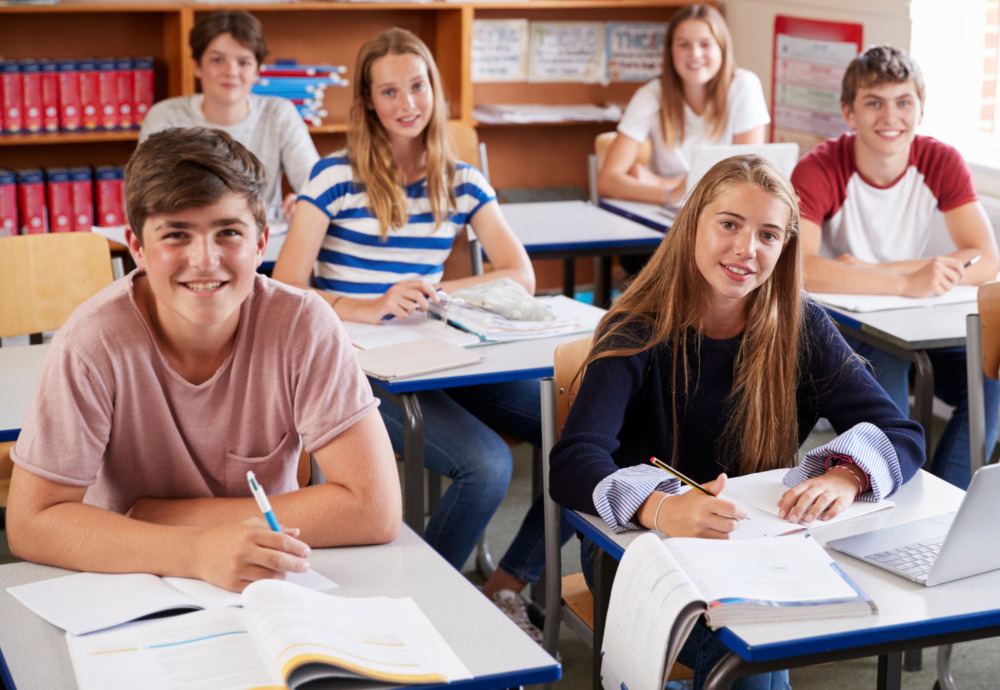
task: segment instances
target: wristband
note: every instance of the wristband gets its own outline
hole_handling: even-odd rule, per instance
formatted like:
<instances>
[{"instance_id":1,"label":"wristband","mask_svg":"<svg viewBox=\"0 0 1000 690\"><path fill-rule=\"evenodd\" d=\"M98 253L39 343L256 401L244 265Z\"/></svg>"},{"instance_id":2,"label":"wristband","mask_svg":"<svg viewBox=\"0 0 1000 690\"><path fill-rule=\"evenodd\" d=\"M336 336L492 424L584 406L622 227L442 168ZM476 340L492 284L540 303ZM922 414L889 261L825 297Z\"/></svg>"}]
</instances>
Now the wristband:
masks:
<instances>
[{"instance_id":1,"label":"wristband","mask_svg":"<svg viewBox=\"0 0 1000 690\"><path fill-rule=\"evenodd\" d=\"M666 534L660 530L658 526L658 516L663 503L669 496L669 494L664 494L661 498L658 504L654 514L654 522L653 529L660 532L662 534Z\"/></svg>"},{"instance_id":2,"label":"wristband","mask_svg":"<svg viewBox=\"0 0 1000 690\"><path fill-rule=\"evenodd\" d=\"M828 471L834 467L841 465L852 465L857 467L862 473L862 477L855 476L862 485L861 493L871 488L870 483L870 479L864 469L857 465L853 458L847 455L839 454L828 456L825 460L825 469Z\"/></svg>"},{"instance_id":3,"label":"wristband","mask_svg":"<svg viewBox=\"0 0 1000 690\"><path fill-rule=\"evenodd\" d=\"M829 471L836 469L841 469L849 473L853 479L858 483L858 492L855 497L856 499L864 490L864 485L861 480L853 470L845 463L842 464L834 465Z\"/></svg>"}]
</instances>

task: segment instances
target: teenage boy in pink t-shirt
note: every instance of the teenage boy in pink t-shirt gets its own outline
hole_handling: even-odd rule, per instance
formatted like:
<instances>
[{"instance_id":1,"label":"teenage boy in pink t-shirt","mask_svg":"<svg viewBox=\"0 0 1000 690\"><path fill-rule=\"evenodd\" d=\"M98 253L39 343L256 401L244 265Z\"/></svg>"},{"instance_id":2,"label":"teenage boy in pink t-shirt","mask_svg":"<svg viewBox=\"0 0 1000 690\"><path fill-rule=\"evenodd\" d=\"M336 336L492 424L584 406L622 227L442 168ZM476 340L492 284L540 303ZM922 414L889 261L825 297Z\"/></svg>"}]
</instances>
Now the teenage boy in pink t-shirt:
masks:
<instances>
[{"instance_id":1,"label":"teenage boy in pink t-shirt","mask_svg":"<svg viewBox=\"0 0 1000 690\"><path fill-rule=\"evenodd\" d=\"M256 273L268 239L263 196L267 174L254 156L222 131L195 128L164 130L141 144L126 167L127 242L138 269L81 305L53 338L24 427L12 454L15 464L7 515L11 552L24 559L80 570L104 572L142 572L199 578L238 592L252 581L307 570L310 547L387 542L397 536L401 522L400 490L393 453L376 404L338 319L316 295L279 284ZM246 483L251 469L267 492L284 532L270 531ZM303 443L326 477L325 483L299 488L295 473Z\"/></svg>"}]
</instances>

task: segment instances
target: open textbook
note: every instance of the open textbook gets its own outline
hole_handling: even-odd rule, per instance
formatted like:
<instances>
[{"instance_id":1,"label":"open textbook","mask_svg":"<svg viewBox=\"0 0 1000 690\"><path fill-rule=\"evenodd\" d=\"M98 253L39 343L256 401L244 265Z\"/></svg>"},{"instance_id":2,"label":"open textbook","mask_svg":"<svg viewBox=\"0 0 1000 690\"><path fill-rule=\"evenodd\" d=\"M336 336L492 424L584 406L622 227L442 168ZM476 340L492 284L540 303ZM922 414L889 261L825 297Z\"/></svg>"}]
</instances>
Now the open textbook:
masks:
<instances>
[{"instance_id":1,"label":"open textbook","mask_svg":"<svg viewBox=\"0 0 1000 690\"><path fill-rule=\"evenodd\" d=\"M608 690L658 690L664 687L667 671L672 666L697 619L704 614L708 625L714 629L733 624L872 615L877 611L875 603L844 574L819 543L808 535L748 540L663 539L651 531L640 536L629 545L621 561L612 588L602 649L602 684Z\"/></svg>"},{"instance_id":2,"label":"open textbook","mask_svg":"<svg viewBox=\"0 0 1000 690\"><path fill-rule=\"evenodd\" d=\"M740 526L732 535L734 539L742 539L790 534L833 524L890 508L896 504L890 500L871 502L855 501L834 518L797 524L778 517L778 500L787 489L782 480L789 470L784 468L774 470L744 475L728 479L725 488L720 497L740 504L745 508L750 519L741 522Z\"/></svg>"},{"instance_id":3,"label":"open textbook","mask_svg":"<svg viewBox=\"0 0 1000 690\"><path fill-rule=\"evenodd\" d=\"M348 680L347 687L359 687L357 679L371 679L398 684L435 684L471 678L470 673L412 599L336 597L277 580L260 580L249 585L243 592L243 608L214 609L154 620L138 622L83 636L66 634L68 646L80 690L170 689L253 690L300 687L309 682L324 679Z\"/></svg>"},{"instance_id":4,"label":"open textbook","mask_svg":"<svg viewBox=\"0 0 1000 690\"><path fill-rule=\"evenodd\" d=\"M82 634L99 630L158 614L242 605L241 594L226 590L201 580L176 577L163 577L146 573L109 574L84 572L7 588L9 593L28 608L49 622L71 633ZM304 573L286 573L287 580L303 587L319 591L337 588L337 584L317 572L311 570Z\"/></svg>"}]
</instances>

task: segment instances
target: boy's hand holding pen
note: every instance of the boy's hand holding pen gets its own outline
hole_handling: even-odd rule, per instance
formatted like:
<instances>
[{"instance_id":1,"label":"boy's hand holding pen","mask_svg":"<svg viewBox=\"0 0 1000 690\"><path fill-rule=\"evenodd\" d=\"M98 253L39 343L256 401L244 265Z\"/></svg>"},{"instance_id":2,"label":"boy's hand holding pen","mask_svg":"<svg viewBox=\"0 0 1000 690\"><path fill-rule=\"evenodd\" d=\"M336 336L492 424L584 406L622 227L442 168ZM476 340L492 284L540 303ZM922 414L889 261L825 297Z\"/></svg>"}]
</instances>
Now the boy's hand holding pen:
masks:
<instances>
[{"instance_id":1,"label":"boy's hand holding pen","mask_svg":"<svg viewBox=\"0 0 1000 690\"><path fill-rule=\"evenodd\" d=\"M664 495L658 500L654 514L650 522L659 530L671 536L726 538L738 527L740 520L749 519L744 509L738 505L718 497L725 487L726 475L721 473L716 480L703 485L691 479L655 457L649 460L653 465L670 473L693 490L676 496ZM676 500L676 508L670 511L659 511L670 497ZM682 502L690 505L681 506Z\"/></svg>"}]
</instances>

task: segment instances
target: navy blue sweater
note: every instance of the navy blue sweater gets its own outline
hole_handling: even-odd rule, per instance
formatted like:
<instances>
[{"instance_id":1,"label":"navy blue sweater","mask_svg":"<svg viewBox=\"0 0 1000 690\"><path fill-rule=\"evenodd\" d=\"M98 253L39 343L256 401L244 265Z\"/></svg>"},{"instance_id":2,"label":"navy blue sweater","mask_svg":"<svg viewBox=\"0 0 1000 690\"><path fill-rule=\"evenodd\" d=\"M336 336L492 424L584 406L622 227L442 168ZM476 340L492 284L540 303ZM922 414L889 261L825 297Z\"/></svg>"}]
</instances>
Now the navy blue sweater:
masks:
<instances>
[{"instance_id":1,"label":"navy blue sweater","mask_svg":"<svg viewBox=\"0 0 1000 690\"><path fill-rule=\"evenodd\" d=\"M672 456L673 440L671 380L672 346L662 343L633 356L601 358L589 365L559 440L551 452L551 496L563 506L596 515L592 494L598 483L618 469L647 462L652 455L668 461ZM807 298L804 307L804 331L808 340L797 387L799 443L804 441L820 417L826 417L839 434L859 423L869 422L884 432L896 451L904 483L910 479L925 461L924 438L920 425L904 417L860 360L855 357L823 309ZM675 467L698 482L711 481L723 470L730 476L739 476L738 457L724 447L721 434L732 412L729 396L733 386L735 358L743 336L722 340L701 337L700 350L688 359L693 365L701 364L688 398L681 390L678 396L679 433L678 456ZM791 466L795 458L785 458L785 464Z\"/></svg>"}]
</instances>

